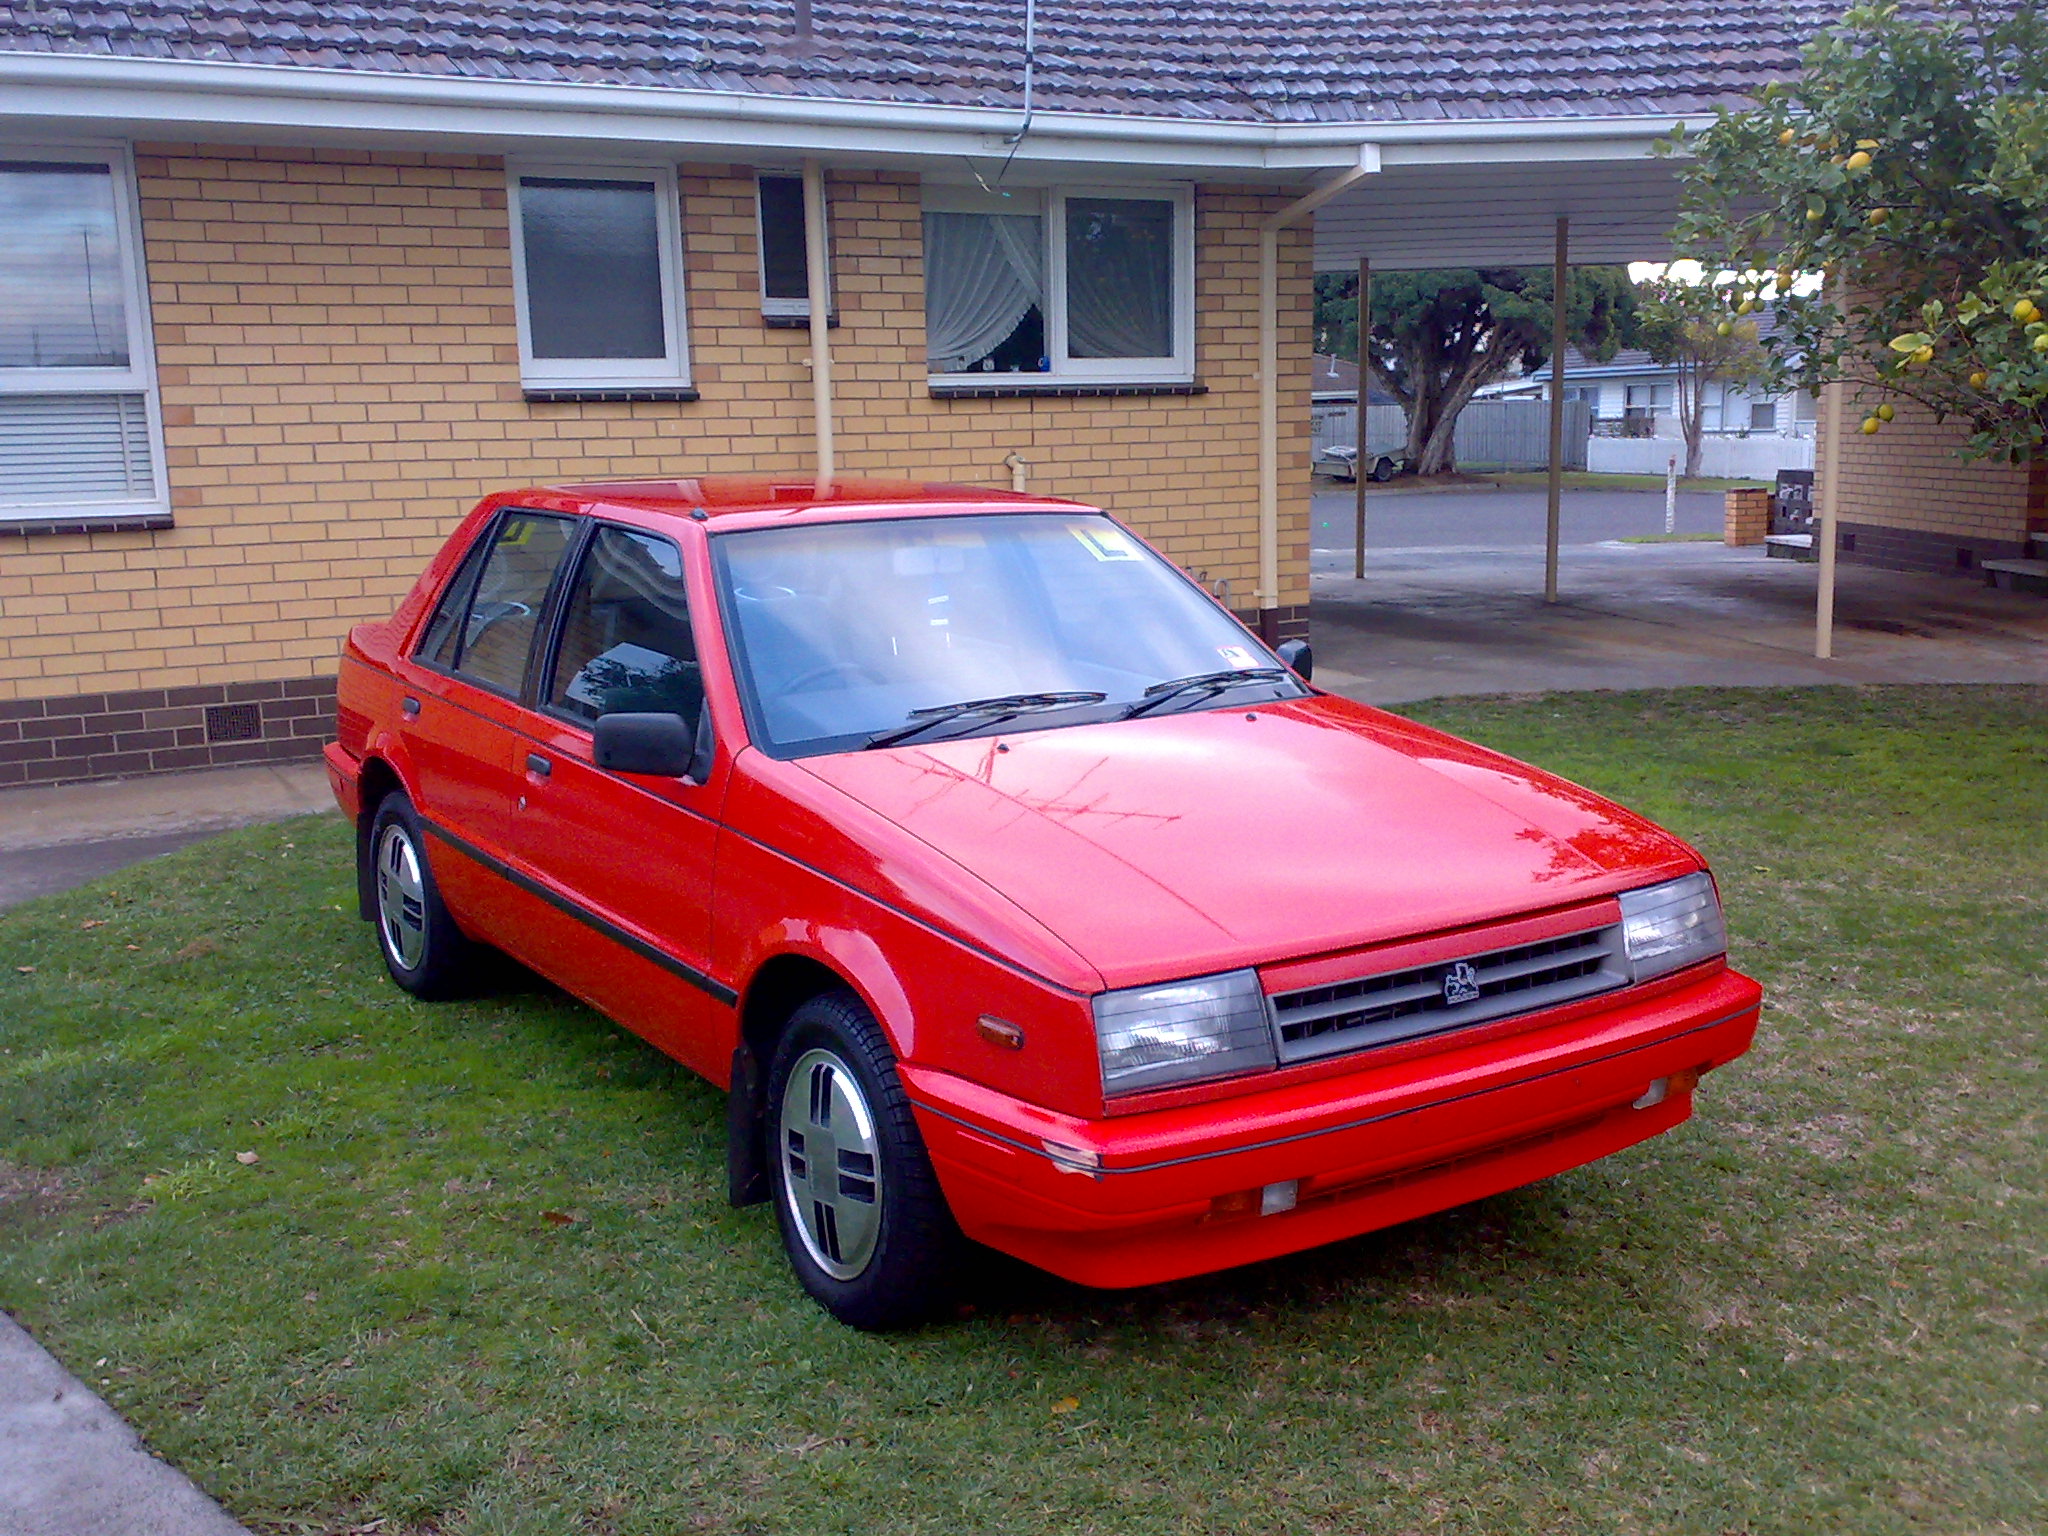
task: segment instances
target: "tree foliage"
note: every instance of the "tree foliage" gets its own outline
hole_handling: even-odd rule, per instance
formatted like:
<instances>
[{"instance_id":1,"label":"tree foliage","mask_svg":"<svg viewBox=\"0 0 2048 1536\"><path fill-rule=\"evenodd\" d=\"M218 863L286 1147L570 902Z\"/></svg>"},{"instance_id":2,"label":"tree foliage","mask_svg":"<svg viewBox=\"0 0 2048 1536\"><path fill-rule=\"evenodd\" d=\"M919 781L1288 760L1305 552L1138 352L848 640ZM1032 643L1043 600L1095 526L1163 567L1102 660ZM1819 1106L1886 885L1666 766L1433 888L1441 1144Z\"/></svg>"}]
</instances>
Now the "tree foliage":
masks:
<instances>
[{"instance_id":1,"label":"tree foliage","mask_svg":"<svg viewBox=\"0 0 2048 1536\"><path fill-rule=\"evenodd\" d=\"M1465 268L1376 274L1372 284L1371 344L1367 361L1372 382L1402 403L1408 426L1407 457L1421 474L1455 470L1454 434L1457 417L1478 388L1547 365L1551 340L1553 279L1549 268ZM1623 267L1573 268L1566 291L1567 336L1583 354L1605 361L1633 337L1636 293ZM1315 335L1318 350L1356 359L1358 311L1356 278L1328 274L1317 277Z\"/></svg>"},{"instance_id":2,"label":"tree foliage","mask_svg":"<svg viewBox=\"0 0 2048 1536\"><path fill-rule=\"evenodd\" d=\"M1638 344L1658 361L1675 369L1677 416L1686 450L1685 475L1699 475L1707 393L1714 384L1769 388L1775 375L1754 319L1746 318L1756 301L1732 295L1725 281L1710 279L1690 283L1668 274L1639 286Z\"/></svg>"},{"instance_id":3,"label":"tree foliage","mask_svg":"<svg viewBox=\"0 0 2048 1536\"><path fill-rule=\"evenodd\" d=\"M1965 3L1907 17L1893 4L1859 5L1808 47L1802 77L1768 87L1754 109L1725 113L1690 140L1678 245L1707 268L1746 274L1734 301L1776 294L1780 320L1771 345L1780 378L1814 390L1835 379L1866 382L1970 423L1969 454L2023 459L2041 453L2048 436L2048 59L2039 0L2006 0L2001 5ZM1792 293L1798 273L1828 272L1828 292ZM1875 432L1891 414L1888 404L1862 424Z\"/></svg>"}]
</instances>

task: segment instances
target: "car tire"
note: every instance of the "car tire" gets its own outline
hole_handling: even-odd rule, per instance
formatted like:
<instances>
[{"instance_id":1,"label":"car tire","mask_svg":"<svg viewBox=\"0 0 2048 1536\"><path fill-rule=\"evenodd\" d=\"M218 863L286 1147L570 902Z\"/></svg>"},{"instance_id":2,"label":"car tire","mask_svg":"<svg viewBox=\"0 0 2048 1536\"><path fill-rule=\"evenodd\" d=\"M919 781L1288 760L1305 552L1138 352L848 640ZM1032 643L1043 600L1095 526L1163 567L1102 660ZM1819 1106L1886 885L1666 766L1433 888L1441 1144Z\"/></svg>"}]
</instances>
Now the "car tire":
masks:
<instances>
[{"instance_id":1,"label":"car tire","mask_svg":"<svg viewBox=\"0 0 2048 1536\"><path fill-rule=\"evenodd\" d=\"M475 979L476 947L463 935L441 899L427 856L423 826L407 795L393 791L378 804L364 854L371 862L364 884L371 894L371 915L387 971L398 986L423 999L441 999L462 995Z\"/></svg>"},{"instance_id":2,"label":"car tire","mask_svg":"<svg viewBox=\"0 0 2048 1536\"><path fill-rule=\"evenodd\" d=\"M1385 483L1393 479L1397 471L1397 466L1392 458L1382 455L1375 460L1371 473L1371 479L1377 483Z\"/></svg>"},{"instance_id":3,"label":"car tire","mask_svg":"<svg viewBox=\"0 0 2048 1536\"><path fill-rule=\"evenodd\" d=\"M950 1300L962 1241L939 1186L885 1036L868 1009L851 992L837 991L810 998L793 1012L772 1056L763 1129L770 1141L771 1191L784 1247L802 1286L825 1310L850 1327L875 1331L903 1328L927 1320Z\"/></svg>"}]
</instances>

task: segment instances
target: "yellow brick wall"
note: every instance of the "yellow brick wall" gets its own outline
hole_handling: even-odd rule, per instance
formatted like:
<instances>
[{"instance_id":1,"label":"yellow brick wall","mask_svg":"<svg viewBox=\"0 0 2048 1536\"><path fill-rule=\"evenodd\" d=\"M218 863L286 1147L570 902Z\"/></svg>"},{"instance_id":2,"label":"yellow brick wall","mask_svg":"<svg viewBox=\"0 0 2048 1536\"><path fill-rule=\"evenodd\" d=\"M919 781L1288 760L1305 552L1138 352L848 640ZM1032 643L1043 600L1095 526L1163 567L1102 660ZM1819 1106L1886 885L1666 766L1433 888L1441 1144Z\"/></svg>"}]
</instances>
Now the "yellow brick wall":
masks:
<instances>
[{"instance_id":1,"label":"yellow brick wall","mask_svg":"<svg viewBox=\"0 0 2048 1536\"><path fill-rule=\"evenodd\" d=\"M328 674L347 626L387 614L458 517L491 488L596 478L804 468L811 452L808 333L761 325L751 169L681 166L692 379L703 398L686 404L527 403L520 392L503 166L491 158L141 145L136 160L175 530L0 540L0 700ZM1197 191L1197 370L1204 396L935 401L925 383L918 182L906 173L848 172L830 179L839 327L833 333L841 471L1009 485L1008 453L1030 460L1031 489L1109 506L1244 609L1256 591L1256 223L1274 195L1208 186ZM1309 265L1305 230L1283 239L1282 604L1307 602Z\"/></svg>"},{"instance_id":2,"label":"yellow brick wall","mask_svg":"<svg viewBox=\"0 0 2048 1536\"><path fill-rule=\"evenodd\" d=\"M1957 453L1970 433L1966 424L1953 419L1941 424L1927 408L1907 399L1851 389L1843 402L1842 482L1837 514L1843 522L1970 540L2024 542L2029 516L2030 484L2028 468L1981 460L1965 460ZM1883 399L1893 403L1896 419L1867 436L1858 427Z\"/></svg>"}]
</instances>

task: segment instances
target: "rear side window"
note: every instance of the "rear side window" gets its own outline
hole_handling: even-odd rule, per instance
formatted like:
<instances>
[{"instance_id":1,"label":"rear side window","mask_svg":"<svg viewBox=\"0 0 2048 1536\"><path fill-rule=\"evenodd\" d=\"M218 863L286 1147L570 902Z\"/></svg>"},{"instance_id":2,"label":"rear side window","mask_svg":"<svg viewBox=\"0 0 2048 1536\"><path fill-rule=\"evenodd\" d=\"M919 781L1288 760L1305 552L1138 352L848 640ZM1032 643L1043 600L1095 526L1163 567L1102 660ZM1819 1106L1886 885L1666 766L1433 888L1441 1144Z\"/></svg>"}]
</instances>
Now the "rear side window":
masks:
<instances>
[{"instance_id":1,"label":"rear side window","mask_svg":"<svg viewBox=\"0 0 2048 1536\"><path fill-rule=\"evenodd\" d=\"M675 713L694 724L701 712L704 689L692 633L679 549L665 538L609 525L593 535L566 603L548 703L553 708L587 722L612 712Z\"/></svg>"},{"instance_id":2,"label":"rear side window","mask_svg":"<svg viewBox=\"0 0 2048 1536\"><path fill-rule=\"evenodd\" d=\"M474 550L432 619L417 655L424 661L447 667L478 683L515 696L521 691L531 648L545 602L574 533L571 519L515 510L504 514L490 535Z\"/></svg>"}]
</instances>

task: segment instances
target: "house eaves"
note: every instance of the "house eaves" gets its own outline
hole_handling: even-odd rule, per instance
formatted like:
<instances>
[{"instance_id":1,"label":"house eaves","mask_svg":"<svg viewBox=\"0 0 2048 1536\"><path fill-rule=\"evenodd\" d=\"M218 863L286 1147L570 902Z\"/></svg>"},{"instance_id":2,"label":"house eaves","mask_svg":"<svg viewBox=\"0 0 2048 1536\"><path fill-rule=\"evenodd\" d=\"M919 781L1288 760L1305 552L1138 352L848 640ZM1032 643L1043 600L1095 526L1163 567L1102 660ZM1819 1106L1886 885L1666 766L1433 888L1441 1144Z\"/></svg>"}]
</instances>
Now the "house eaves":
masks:
<instances>
[{"instance_id":1,"label":"house eaves","mask_svg":"<svg viewBox=\"0 0 2048 1536\"><path fill-rule=\"evenodd\" d=\"M1233 172L1259 179L1293 179L1374 157L1386 166L1640 159L1675 126L1700 127L1708 116L1641 114L1382 122L1264 121L1077 111L1037 111L1021 144L1017 111L989 107L578 82L543 81L80 53L0 51L0 133L15 135L351 145L536 153L554 145L652 155L810 155L866 163L1014 157L1020 167L1117 166L1189 173Z\"/></svg>"}]
</instances>

